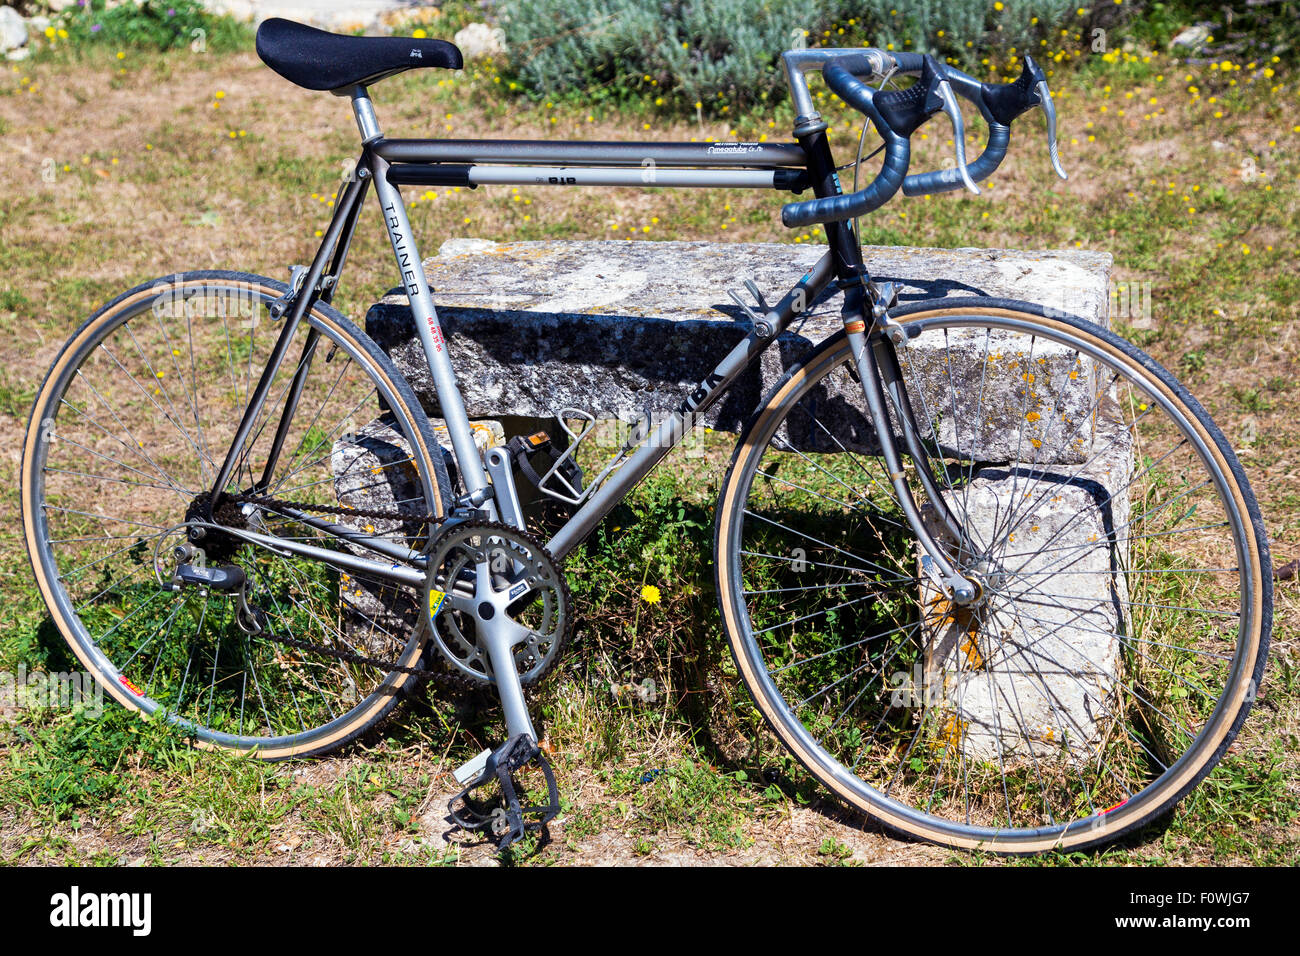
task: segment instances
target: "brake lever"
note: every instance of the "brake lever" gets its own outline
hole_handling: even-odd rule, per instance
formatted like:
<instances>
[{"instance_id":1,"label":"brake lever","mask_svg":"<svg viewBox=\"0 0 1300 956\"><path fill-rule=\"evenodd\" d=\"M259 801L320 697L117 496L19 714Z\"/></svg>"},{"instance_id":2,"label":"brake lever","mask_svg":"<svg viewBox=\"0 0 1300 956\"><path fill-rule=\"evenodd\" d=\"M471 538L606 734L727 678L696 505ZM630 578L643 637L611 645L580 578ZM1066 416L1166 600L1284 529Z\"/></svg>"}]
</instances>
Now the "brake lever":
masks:
<instances>
[{"instance_id":1,"label":"brake lever","mask_svg":"<svg viewBox=\"0 0 1300 956\"><path fill-rule=\"evenodd\" d=\"M935 90L943 105L943 110L949 118L953 128L957 170L967 190L974 195L981 195L981 190L969 175L965 150L965 134L964 121L952 86L948 79L944 78L936 85ZM1054 135L1054 112L1053 115L1053 137Z\"/></svg>"},{"instance_id":2,"label":"brake lever","mask_svg":"<svg viewBox=\"0 0 1300 956\"><path fill-rule=\"evenodd\" d=\"M1046 79L1041 79L1036 86L1036 91L1039 100L1039 104L1045 115L1050 160L1056 173L1061 180L1067 180L1068 176L1059 160L1057 136L1057 117L1052 97Z\"/></svg>"}]
</instances>

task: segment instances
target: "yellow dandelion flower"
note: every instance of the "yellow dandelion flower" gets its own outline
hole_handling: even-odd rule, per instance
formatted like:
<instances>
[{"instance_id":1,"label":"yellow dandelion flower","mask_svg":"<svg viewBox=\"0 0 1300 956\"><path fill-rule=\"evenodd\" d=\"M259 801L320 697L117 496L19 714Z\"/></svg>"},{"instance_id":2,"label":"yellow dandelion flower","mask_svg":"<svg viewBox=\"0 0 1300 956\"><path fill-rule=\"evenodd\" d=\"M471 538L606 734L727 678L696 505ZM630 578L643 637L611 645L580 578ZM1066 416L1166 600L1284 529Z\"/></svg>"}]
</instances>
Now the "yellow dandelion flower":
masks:
<instances>
[{"instance_id":1,"label":"yellow dandelion flower","mask_svg":"<svg viewBox=\"0 0 1300 956\"><path fill-rule=\"evenodd\" d=\"M659 588L654 585L643 585L640 594L642 600L649 604L655 604L660 602L661 598L661 593Z\"/></svg>"}]
</instances>

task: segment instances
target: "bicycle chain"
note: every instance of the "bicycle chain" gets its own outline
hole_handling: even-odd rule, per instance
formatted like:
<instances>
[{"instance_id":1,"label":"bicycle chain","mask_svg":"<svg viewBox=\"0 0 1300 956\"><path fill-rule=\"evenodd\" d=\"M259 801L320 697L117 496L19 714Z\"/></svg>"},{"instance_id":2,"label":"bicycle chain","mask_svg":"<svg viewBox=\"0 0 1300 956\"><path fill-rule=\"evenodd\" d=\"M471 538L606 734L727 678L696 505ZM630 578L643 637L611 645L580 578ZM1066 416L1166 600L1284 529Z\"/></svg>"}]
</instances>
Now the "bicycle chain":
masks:
<instances>
[{"instance_id":1,"label":"bicycle chain","mask_svg":"<svg viewBox=\"0 0 1300 956\"><path fill-rule=\"evenodd\" d=\"M305 502L290 501L267 496L242 493L229 493L225 497L235 502L249 503L282 511L286 509L316 513L369 518L380 520L393 520L407 522L417 521L421 523L434 524L442 520L440 516L430 513L420 514L374 508L354 508L346 506L334 506Z\"/></svg>"},{"instance_id":2,"label":"bicycle chain","mask_svg":"<svg viewBox=\"0 0 1300 956\"><path fill-rule=\"evenodd\" d=\"M421 681L465 691L480 690L491 685L462 674L416 666L408 666L291 637L274 634L265 628L261 635L277 644L330 657L350 664L374 667L415 677ZM374 508L357 508L278 499L270 496L231 492L225 498L238 503L248 503L280 511L289 510L380 520L418 521L427 525L443 520L433 513L419 514ZM549 553L535 536L510 526L493 522L474 522L477 527L499 526L504 530L526 538L531 546L550 557ZM557 660L572 629L571 622L559 639L561 646L555 655ZM570 592L561 567L560 579L566 604L570 599ZM434 645L431 641L426 643L426 649ZM531 687L524 687L526 695Z\"/></svg>"}]
</instances>

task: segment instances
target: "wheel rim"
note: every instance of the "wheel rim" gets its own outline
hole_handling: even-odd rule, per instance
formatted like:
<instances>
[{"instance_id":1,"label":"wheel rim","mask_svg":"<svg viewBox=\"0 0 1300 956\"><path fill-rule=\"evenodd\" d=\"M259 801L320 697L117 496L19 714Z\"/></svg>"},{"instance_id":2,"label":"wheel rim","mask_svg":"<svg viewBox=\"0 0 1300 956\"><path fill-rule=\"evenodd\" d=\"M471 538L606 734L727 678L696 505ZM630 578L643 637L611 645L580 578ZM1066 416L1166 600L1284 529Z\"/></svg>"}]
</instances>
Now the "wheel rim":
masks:
<instances>
[{"instance_id":1,"label":"wheel rim","mask_svg":"<svg viewBox=\"0 0 1300 956\"><path fill-rule=\"evenodd\" d=\"M909 831L962 845L1048 845L1087 842L1131 825L1174 799L1197 779L1209 756L1231 731L1257 659L1260 624L1258 555L1248 517L1238 503L1240 489L1223 463L1213 438L1157 376L1144 371L1146 408L1125 416L1121 405L1120 421L1155 435L1159 431L1149 427L1157 408L1185 441L1178 452L1199 462L1204 485L1190 484L1179 494L1154 482L1153 477L1173 472L1173 456L1150 455L1135 442L1139 464L1128 472L1127 492L1143 506L1135 511L1131 501L1127 518L1105 543L1131 563L1116 569L1068 575L1082 580L1108 578L1122 582L1119 611L1112 617L1112 643L1118 646L1106 689L1076 695L1085 705L1113 703L1088 727L1066 701L1045 707L1049 725L1075 733L1080 742L1064 742L1077 751L1065 763L1076 779L1073 786L1054 783L1048 768L1048 748L1023 732L1019 754L1006 745L1007 716L1026 716L1013 697L1016 676L1006 662L1014 655L1021 659L1045 638L1025 631L1028 617L1047 617L1049 626L1030 624L1041 632L1065 622L1043 610L1036 614L1018 613L1008 628L1012 637L995 644L989 640L990 623L1008 622L1009 612L997 606L1000 592L1003 601L1023 610L1027 598L1060 594L1059 589L1044 590L1043 584L1084 568L1061 568L1062 558L1078 560L1094 549L1073 541L1070 525L1057 529L1059 554L1043 551L1041 528L1021 520L1044 511L1037 499L1050 463L1045 451L1011 458L1021 463L1000 481L985 481L984 502L1031 501L1032 506L1009 507L981 525L962 506L978 504L977 485L990 469L973 465L975 447L986 449L1006 440L984 415L985 426L962 429L963 418L981 420L967 410L980 406L974 381L965 380L966 394L958 398L958 388L937 388L935 381L964 384L950 339L957 331L992 325L1003 334L1044 341L1051 336L1068 347L1066 363L1060 355L1040 364L1030 349L1020 349L1021 375L1032 375L1020 393L1034 398L1016 413L1031 426L1047 417L1041 394L1047 392L1052 412L1068 407L1068 390L1057 386L1056 375L1068 375L1070 353L1104 376L1137 367L1117 350L1103 348L1102 340L1060 323L1014 316L964 316L956 310L938 316L903 318L911 333L899 356L924 436L934 438L947 450L947 461L959 464L940 477L940 485L969 536L965 543L949 541L950 555L968 572L987 556L990 543L1002 543L1000 565L975 578L994 592L984 607L964 620L950 608L935 608L934 599L939 596L917 564L916 548L907 539L905 521L878 496L850 497L854 484L829 460L852 458L853 440L861 442L860 415L846 409L845 396L858 387L846 371L847 344L841 345L798 383L792 382L783 393L789 411L760 418L745 448L753 449L738 463L732 507L743 510L720 529L719 543L728 547L727 575L731 582L723 600L730 630L739 631L737 659L767 718L805 764L843 796ZM784 497L787 510L800 495L808 502L809 476L818 476L852 507L821 505L833 533L820 534L751 505L764 497L755 494L756 483L768 485L767 505ZM1207 607L1170 600L1149 600L1153 586L1177 579L1195 579L1200 583L1233 575L1240 583L1233 611L1225 611L1223 596ZM1179 557L1171 542L1188 539L1195 530L1184 518L1200 510L1203 526L1196 536L1219 535L1211 542L1220 554L1231 555L1230 562L1162 568L1150 566L1156 558ZM1151 726L1126 735L1129 752L1137 751L1152 770L1140 774L1128 765L1118 772L1118 747L1107 746L1104 725L1108 719L1115 729L1131 731L1134 710L1144 710L1148 724L1163 721L1177 731L1158 741ZM779 604L792 602L779 589L808 593L806 585L791 583L791 554L795 542L803 546L803 567L821 575L822 596L800 609ZM1178 630L1165 619L1172 615L1200 621L1202 643L1155 639L1156 628ZM858 483L887 489L888 479L868 449L857 456ZM989 355L966 348L964 354L987 388L990 374L1004 375L1010 362L989 361ZM903 749L893 756L893 774L864 764L865 754L887 742ZM1111 779L1110 793L1079 769L1085 743ZM1214 629L1204 630L1206 619L1234 622L1230 652L1207 642ZM1047 426L1026 427L1018 437L1041 435L1042 449L1059 447L1072 425L1059 426L1054 434ZM832 428L791 427L800 406L817 409L822 419L835 422ZM1020 683L1040 683L1045 701L1070 682L1035 675ZM1049 602L1074 613L1088 609L1076 585L1073 599L1054 597ZM877 550L869 561L842 543L854 534L859 544L870 539ZM852 657L853 647L894 642L895 661L866 649ZM1197 705L1175 713L1169 703L1180 689ZM885 548L890 520L905 525L894 530L903 543L892 552ZM1223 523L1208 520L1203 500L1213 494ZM869 723L859 718L867 711L862 702L886 697L886 703L876 708ZM918 401L915 395L943 395L947 426L934 401ZM763 462L786 458L785 471L772 477ZM880 610L886 603L888 597L907 607L890 617ZM1178 527L1156 528L1161 513L1178 516ZM982 671L986 692L982 714L975 685ZM928 793L916 786L900 786L909 776L929 783ZM967 641L951 640L947 651L936 648L943 636L966 636ZM798 677L801 669L811 673L822 668L829 680ZM814 453L816 434L835 455ZM871 628L862 608L871 608L882 626ZM843 634L835 635L827 608L833 607ZM1055 627L1058 637L1082 630L1083 626ZM815 706L819 690L823 699L834 699L839 707ZM924 348L938 336L944 336L944 349ZM1022 812L1017 801L1028 797L1033 812ZM816 565L833 565L832 555L852 572ZM935 753L948 756L951 768L944 771ZM869 534L849 526L854 522L875 527ZM1076 478L1065 485L1071 493L1084 483ZM1083 812L1066 812L1070 796ZM1163 683L1153 682L1151 673L1168 672ZM1010 535L1021 534L1022 545L1011 546ZM1110 490L1102 497L1111 505L1117 496ZM846 727L862 735L856 745ZM923 603L929 596L931 617L927 618ZM808 631L824 630L820 643ZM882 510L858 503L873 499ZM1152 542L1159 542L1163 553L1156 555ZM933 618L951 619L941 628ZM1200 666L1188 668L1187 659L1198 661ZM1115 390L1113 382L1096 394ZM895 721L893 734L881 732ZM804 485L805 492L792 491L793 485ZM787 451L772 450L783 441ZM1211 695L1200 685L1218 689ZM843 683L825 690L834 679ZM1231 591L1219 580L1220 592ZM822 497L834 497L823 486ZM1180 593L1190 593L1185 580ZM792 459L802 468L788 467ZM784 494L770 493L774 485Z\"/></svg>"},{"instance_id":2,"label":"wheel rim","mask_svg":"<svg viewBox=\"0 0 1300 956\"><path fill-rule=\"evenodd\" d=\"M413 635L420 595L273 553L212 531L204 543L208 565L232 563L250 576L249 602L265 614L265 632L249 635L240 625L235 593L164 590L177 561L171 549L187 542L181 525L201 490L209 486L280 326L266 319L266 306L284 291L278 284L193 274L130 293L77 334L42 389L31 428L24 491L28 541L41 590L75 653L117 699L148 714L161 710L173 724L207 744L282 756L321 749L387 711L407 676L274 641L272 635L408 664L419 658L421 639ZM304 323L270 392L269 409L282 407L296 368L309 367L299 407L267 494L313 504L382 507L385 503L418 514L436 510L437 494L419 429L394 410L405 408L389 375L341 323L319 309ZM254 508L236 519L257 530L340 547L318 530L267 509ZM249 489L260 472L279 420L265 412L253 430L252 454L242 460L228 491ZM376 536L417 548L426 530L409 522L372 522ZM310 356L300 346L316 337Z\"/></svg>"}]
</instances>

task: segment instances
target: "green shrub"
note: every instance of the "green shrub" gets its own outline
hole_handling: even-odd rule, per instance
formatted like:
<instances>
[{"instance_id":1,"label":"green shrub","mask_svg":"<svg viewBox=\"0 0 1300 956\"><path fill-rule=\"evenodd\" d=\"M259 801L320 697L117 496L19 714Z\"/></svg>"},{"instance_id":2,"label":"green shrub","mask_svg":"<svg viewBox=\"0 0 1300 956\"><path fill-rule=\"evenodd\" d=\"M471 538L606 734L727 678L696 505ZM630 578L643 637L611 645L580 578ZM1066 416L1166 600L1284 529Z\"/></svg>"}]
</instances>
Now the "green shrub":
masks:
<instances>
[{"instance_id":1,"label":"green shrub","mask_svg":"<svg viewBox=\"0 0 1300 956\"><path fill-rule=\"evenodd\" d=\"M83 4L70 7L54 18L53 27L67 31L69 41L75 45L96 44L119 47L145 47L166 50L188 46L197 51L205 50L222 51L250 47L251 37L248 28L228 17L216 16L206 11L198 0L144 0L117 4L110 9L104 0L89 0Z\"/></svg>"},{"instance_id":2,"label":"green shrub","mask_svg":"<svg viewBox=\"0 0 1300 956\"><path fill-rule=\"evenodd\" d=\"M672 94L675 107L691 109L697 101L711 111L724 105L753 103L784 84L778 63L780 52L795 46L873 46L932 51L968 66L988 49L1029 45L1029 40L1056 36L1062 24L1083 27L1073 0L918 0L671 0L652 4L642 0L519 0L502 9L502 24L510 51L510 70L530 95L577 93L592 99L627 99L653 92Z\"/></svg>"},{"instance_id":3,"label":"green shrub","mask_svg":"<svg viewBox=\"0 0 1300 956\"><path fill-rule=\"evenodd\" d=\"M1150 4L1153 19L1163 13L1163 19L1172 20L1180 28L1192 23L1209 23L1215 39L1206 55L1224 57L1235 60L1262 59L1276 55L1293 63L1300 51L1300 0L1272 0L1268 3L1257 0L1171 0Z\"/></svg>"}]
</instances>

